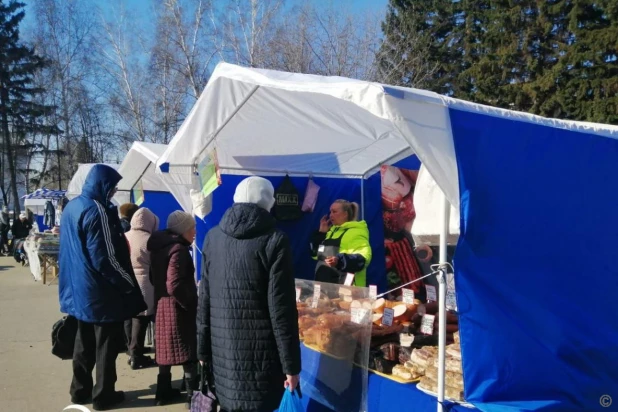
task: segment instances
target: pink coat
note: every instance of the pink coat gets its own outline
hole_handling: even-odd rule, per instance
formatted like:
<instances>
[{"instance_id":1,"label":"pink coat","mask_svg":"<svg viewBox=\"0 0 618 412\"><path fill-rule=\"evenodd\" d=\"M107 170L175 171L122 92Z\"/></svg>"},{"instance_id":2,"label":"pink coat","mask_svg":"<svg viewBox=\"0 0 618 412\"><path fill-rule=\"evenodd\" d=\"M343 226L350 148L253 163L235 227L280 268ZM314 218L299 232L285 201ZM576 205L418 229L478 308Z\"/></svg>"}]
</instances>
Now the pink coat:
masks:
<instances>
[{"instance_id":1,"label":"pink coat","mask_svg":"<svg viewBox=\"0 0 618 412\"><path fill-rule=\"evenodd\" d=\"M154 287L150 280L150 274L151 258L150 253L147 249L147 243L152 233L158 230L159 218L146 208L140 208L133 216L131 222L131 230L125 234L130 247L131 262L139 285L145 301L148 307L147 311L139 314L140 316L149 315L154 315L156 308L154 298Z\"/></svg>"}]
</instances>

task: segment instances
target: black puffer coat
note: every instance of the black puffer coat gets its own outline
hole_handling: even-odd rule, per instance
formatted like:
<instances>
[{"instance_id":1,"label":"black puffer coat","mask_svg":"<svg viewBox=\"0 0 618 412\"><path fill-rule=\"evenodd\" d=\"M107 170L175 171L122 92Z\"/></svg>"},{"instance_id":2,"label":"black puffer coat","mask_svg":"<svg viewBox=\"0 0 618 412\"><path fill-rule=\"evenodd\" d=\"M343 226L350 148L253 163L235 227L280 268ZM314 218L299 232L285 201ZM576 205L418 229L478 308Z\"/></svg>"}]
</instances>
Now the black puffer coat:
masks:
<instances>
[{"instance_id":1,"label":"black puffer coat","mask_svg":"<svg viewBox=\"0 0 618 412\"><path fill-rule=\"evenodd\" d=\"M251 204L235 204L224 215L219 226L212 229L208 234L204 244L198 313L198 358L212 366L217 396L224 411L272 411L278 408L284 389L285 374L294 375L299 374L301 369L300 352L292 258L288 237L276 229L274 218L262 208Z\"/></svg>"}]
</instances>

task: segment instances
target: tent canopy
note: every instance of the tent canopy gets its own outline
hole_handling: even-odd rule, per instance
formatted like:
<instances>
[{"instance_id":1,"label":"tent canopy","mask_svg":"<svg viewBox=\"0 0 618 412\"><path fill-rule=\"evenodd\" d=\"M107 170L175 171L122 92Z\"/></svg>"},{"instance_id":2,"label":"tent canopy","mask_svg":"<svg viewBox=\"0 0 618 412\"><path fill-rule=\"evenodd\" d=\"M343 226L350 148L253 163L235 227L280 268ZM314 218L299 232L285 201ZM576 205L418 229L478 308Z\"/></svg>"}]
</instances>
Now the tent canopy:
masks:
<instances>
[{"instance_id":1,"label":"tent canopy","mask_svg":"<svg viewBox=\"0 0 618 412\"><path fill-rule=\"evenodd\" d=\"M165 191L165 188L161 186L161 178L156 175L154 169L153 165L164 152L168 146L161 144L143 142L134 142L117 170L123 177L118 186L118 191L132 191L139 182L141 182L142 190L151 191Z\"/></svg>"},{"instance_id":2,"label":"tent canopy","mask_svg":"<svg viewBox=\"0 0 618 412\"><path fill-rule=\"evenodd\" d=\"M180 174L172 176L156 173L156 163L159 158L167 149L167 145L161 144L142 142L134 142L117 171L124 177L118 184L118 190L128 192L141 186L141 190L152 192L170 192L181 206L185 210L192 211L190 193L193 176L190 174Z\"/></svg>"},{"instance_id":3,"label":"tent canopy","mask_svg":"<svg viewBox=\"0 0 618 412\"><path fill-rule=\"evenodd\" d=\"M618 232L607 228L618 227L618 193L610 188L618 186L618 127L552 119L474 104L423 91L347 79L248 69L223 63L218 65L206 88L163 155L157 161L158 171L172 175L192 173L205 154L215 147L223 174L295 174L369 178L380 164L394 162L415 153L451 203L460 213L460 234L454 262L461 335L466 399L487 411L535 410L558 411L599 409L599 398L618 386L618 331L614 311L618 277L614 258ZM583 299L587 302L586 310L575 304ZM586 278L595 279L587 290Z\"/></svg>"},{"instance_id":4,"label":"tent canopy","mask_svg":"<svg viewBox=\"0 0 618 412\"><path fill-rule=\"evenodd\" d=\"M86 178L90 170L96 163L92 163L90 164L79 164L77 170L69 184L66 193L66 197L70 200L80 195ZM130 201L130 193L126 191L118 191L111 201L117 206ZM116 164L104 164L118 170L120 165Z\"/></svg>"},{"instance_id":5,"label":"tent canopy","mask_svg":"<svg viewBox=\"0 0 618 412\"><path fill-rule=\"evenodd\" d=\"M60 199L64 197L67 191L63 190L53 190L45 188L40 188L29 194L23 196L22 199L36 199L43 200L50 199L48 200L56 199Z\"/></svg>"}]
</instances>

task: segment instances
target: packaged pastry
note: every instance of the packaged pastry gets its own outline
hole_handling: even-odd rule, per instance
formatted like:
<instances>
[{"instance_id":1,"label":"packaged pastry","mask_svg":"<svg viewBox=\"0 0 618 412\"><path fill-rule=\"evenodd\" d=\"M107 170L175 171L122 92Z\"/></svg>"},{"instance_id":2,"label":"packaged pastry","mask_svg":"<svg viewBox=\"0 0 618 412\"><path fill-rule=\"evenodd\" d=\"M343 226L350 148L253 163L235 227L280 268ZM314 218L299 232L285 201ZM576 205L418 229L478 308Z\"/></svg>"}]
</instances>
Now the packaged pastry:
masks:
<instances>
[{"instance_id":1,"label":"packaged pastry","mask_svg":"<svg viewBox=\"0 0 618 412\"><path fill-rule=\"evenodd\" d=\"M459 344L451 344L453 345L448 345L446 348L446 355L451 357L455 359L461 360L461 349Z\"/></svg>"},{"instance_id":2,"label":"packaged pastry","mask_svg":"<svg viewBox=\"0 0 618 412\"><path fill-rule=\"evenodd\" d=\"M461 390L463 390L463 375L459 373L450 371L445 371L445 385ZM435 365L431 365L426 368L424 375L437 381L438 379L438 369Z\"/></svg>"},{"instance_id":3,"label":"packaged pastry","mask_svg":"<svg viewBox=\"0 0 618 412\"><path fill-rule=\"evenodd\" d=\"M445 370L460 373L462 373L462 367L461 360L450 357L447 356L445 360ZM436 357L432 363L436 368L439 366L439 359Z\"/></svg>"}]
</instances>

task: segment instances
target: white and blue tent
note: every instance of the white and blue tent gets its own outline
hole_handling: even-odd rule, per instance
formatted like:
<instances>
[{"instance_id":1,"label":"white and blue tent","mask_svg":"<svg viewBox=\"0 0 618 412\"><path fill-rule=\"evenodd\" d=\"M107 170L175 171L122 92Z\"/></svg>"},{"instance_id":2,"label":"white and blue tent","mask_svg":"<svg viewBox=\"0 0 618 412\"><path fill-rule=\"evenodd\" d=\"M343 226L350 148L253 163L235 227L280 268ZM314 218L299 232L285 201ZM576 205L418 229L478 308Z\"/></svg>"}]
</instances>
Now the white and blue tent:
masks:
<instances>
[{"instance_id":1,"label":"white and blue tent","mask_svg":"<svg viewBox=\"0 0 618 412\"><path fill-rule=\"evenodd\" d=\"M461 336L466 400L487 411L543 410L548 411L600 410L599 398L618 389L618 321L614 318L618 275L615 260L618 237L617 191L618 127L554 120L465 102L429 92L341 78L285 73L220 64L181 128L157 163L160 172L172 175L190 175L206 152L216 147L223 183L214 193L213 211L206 219L205 230L218 222L223 210L231 204L235 184L247 174L265 175L277 183L288 172L301 191L311 173L322 188L317 211L287 229L295 249L297 270L303 276L311 276L311 261L303 258L309 235L332 200L341 197L361 202L365 219L369 221L374 251L374 263L384 261L380 246L381 224L375 223L380 207L379 165L420 160L460 215L460 234L454 261ZM367 279L376 283L382 273L376 264Z\"/></svg>"},{"instance_id":2,"label":"white and blue tent","mask_svg":"<svg viewBox=\"0 0 618 412\"><path fill-rule=\"evenodd\" d=\"M167 218L172 211L182 209L191 210L191 201L189 193L191 186L191 176L180 176L173 184L169 184L164 175L155 172L157 159L167 150L167 145L145 142L134 142L117 170L123 178L118 184L118 192L130 193L131 201L137 201L134 197L137 189L144 192L144 200L140 206L148 208L160 218L160 227L165 228Z\"/></svg>"}]
</instances>

